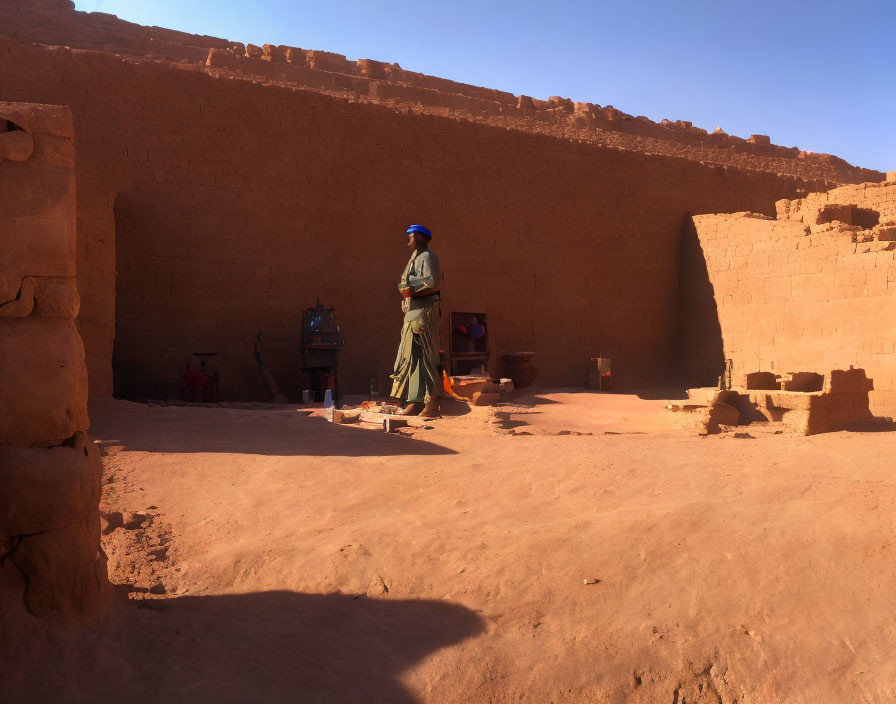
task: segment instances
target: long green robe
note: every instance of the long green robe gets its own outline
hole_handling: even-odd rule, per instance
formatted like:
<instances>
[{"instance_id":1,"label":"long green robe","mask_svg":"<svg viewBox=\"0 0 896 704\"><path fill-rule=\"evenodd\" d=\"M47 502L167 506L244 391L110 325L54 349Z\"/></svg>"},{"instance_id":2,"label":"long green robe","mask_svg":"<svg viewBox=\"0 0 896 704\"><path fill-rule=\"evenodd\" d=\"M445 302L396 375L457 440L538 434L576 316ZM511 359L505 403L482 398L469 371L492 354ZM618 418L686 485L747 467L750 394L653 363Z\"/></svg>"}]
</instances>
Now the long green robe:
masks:
<instances>
[{"instance_id":1,"label":"long green robe","mask_svg":"<svg viewBox=\"0 0 896 704\"><path fill-rule=\"evenodd\" d=\"M414 251L400 279L398 289L410 288L413 295L423 295L423 297L406 299L402 306L405 311L398 351L394 367L391 396L409 402L424 402L439 396L442 390L439 325L440 321L439 296L441 281L438 257L430 249L420 252ZM435 290L434 295L424 295Z\"/></svg>"}]
</instances>

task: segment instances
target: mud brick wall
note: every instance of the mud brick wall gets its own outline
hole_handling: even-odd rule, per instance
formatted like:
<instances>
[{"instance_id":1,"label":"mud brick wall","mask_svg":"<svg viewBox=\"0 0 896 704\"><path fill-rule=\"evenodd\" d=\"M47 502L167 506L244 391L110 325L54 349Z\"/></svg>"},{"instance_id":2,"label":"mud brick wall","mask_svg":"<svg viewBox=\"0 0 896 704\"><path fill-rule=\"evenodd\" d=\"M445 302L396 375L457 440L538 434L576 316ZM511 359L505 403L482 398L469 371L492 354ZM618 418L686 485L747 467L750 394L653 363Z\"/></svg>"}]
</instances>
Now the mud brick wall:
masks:
<instances>
[{"instance_id":1,"label":"mud brick wall","mask_svg":"<svg viewBox=\"0 0 896 704\"><path fill-rule=\"evenodd\" d=\"M226 40L189 34L157 27L146 27L122 20L113 15L100 12L77 12L71 0L5 0L0 6L0 34L27 43L68 46L75 48L90 49L137 56L150 56L156 59L181 62L205 62L210 48L229 48L232 44Z\"/></svg>"},{"instance_id":2,"label":"mud brick wall","mask_svg":"<svg viewBox=\"0 0 896 704\"><path fill-rule=\"evenodd\" d=\"M3 646L18 647L25 631L35 632L35 617L66 621L99 607L106 585L105 560L100 549L99 503L101 467L98 452L88 438L87 379L83 346L74 321L79 304L76 276L76 225L73 129L70 111L63 107L0 102L0 373L0 621L4 630Z\"/></svg>"},{"instance_id":3,"label":"mud brick wall","mask_svg":"<svg viewBox=\"0 0 896 704\"><path fill-rule=\"evenodd\" d=\"M693 370L704 370L701 383L716 381L719 359L733 359L735 380L752 371L808 371L825 374L834 369L863 368L876 387L871 394L872 410L881 415L896 415L896 311L896 182L847 186L800 199L779 201L777 219L746 213L696 216L693 220L711 286L712 306L707 308L704 302L683 300L683 310L691 312L684 324L686 355ZM713 356L712 329L723 349Z\"/></svg>"},{"instance_id":4,"label":"mud brick wall","mask_svg":"<svg viewBox=\"0 0 896 704\"><path fill-rule=\"evenodd\" d=\"M617 383L630 386L662 381L673 361L680 226L686 214L748 209L773 213L773 201L818 183L699 164L688 160L647 155L352 102L317 93L221 78L150 62L135 63L102 53L35 47L0 41L0 96L21 100L55 100L73 106L79 162L87 174L106 170L116 197L117 283L115 357L127 397L176 396L184 365L193 351L222 352L222 395L233 400L265 397L251 348L257 330L265 330L264 355L284 391L296 392L300 312L319 298L336 308L348 339L341 366L344 390L364 390L375 376L383 389L394 358L400 318L395 282L407 258L404 228L417 220L431 226L446 275L443 311L485 311L489 317L494 372L502 370L497 354L534 350L542 384L581 386L587 359L599 353L613 358Z\"/></svg>"},{"instance_id":5,"label":"mud brick wall","mask_svg":"<svg viewBox=\"0 0 896 704\"><path fill-rule=\"evenodd\" d=\"M368 59L348 60L345 56L324 51L269 45L257 46L130 23L108 14L77 12L71 0L7 0L0 4L0 34L25 43L36 43L102 51L134 58L176 63L180 68L205 71L217 75L279 83L392 107L577 140L628 150L678 156L700 162L829 181L831 185L881 180L883 173L853 166L835 156L776 145L765 135L735 136L719 131L710 133L685 120L663 120L659 123L614 108L553 96L545 100L429 76L391 64Z\"/></svg>"},{"instance_id":6,"label":"mud brick wall","mask_svg":"<svg viewBox=\"0 0 896 704\"><path fill-rule=\"evenodd\" d=\"M211 48L206 63L208 73L224 77L247 77L255 80L294 85L345 97L362 102L380 104L500 127L585 141L593 144L646 153L678 156L700 162L829 181L831 185L881 179L882 172L853 166L838 157L772 144L768 136L756 135L744 138L720 132L710 133L684 120L654 122L643 116L633 116L615 108L553 96L546 100L458 83L402 69L396 65L367 60L351 61L340 55L282 46L240 47L225 49Z\"/></svg>"}]
</instances>

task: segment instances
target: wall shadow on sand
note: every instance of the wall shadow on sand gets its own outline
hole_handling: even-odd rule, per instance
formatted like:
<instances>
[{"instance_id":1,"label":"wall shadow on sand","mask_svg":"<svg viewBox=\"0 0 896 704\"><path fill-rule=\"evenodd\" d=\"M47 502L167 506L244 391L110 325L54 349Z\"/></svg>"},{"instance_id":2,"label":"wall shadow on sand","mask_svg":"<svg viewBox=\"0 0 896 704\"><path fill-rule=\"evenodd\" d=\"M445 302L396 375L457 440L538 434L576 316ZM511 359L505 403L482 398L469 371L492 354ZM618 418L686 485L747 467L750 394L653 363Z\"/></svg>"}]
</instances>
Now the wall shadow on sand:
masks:
<instances>
[{"instance_id":1,"label":"wall shadow on sand","mask_svg":"<svg viewBox=\"0 0 896 704\"><path fill-rule=\"evenodd\" d=\"M725 367L723 340L714 288L710 280L705 257L692 217L687 215L682 226L679 271L679 291L677 337L677 363L683 388L715 386Z\"/></svg>"},{"instance_id":2,"label":"wall shadow on sand","mask_svg":"<svg viewBox=\"0 0 896 704\"><path fill-rule=\"evenodd\" d=\"M129 451L172 453L229 453L277 456L385 456L446 455L457 454L455 450L418 438L427 431L418 431L413 438L388 434L380 430L328 423L321 417L310 417L294 411L260 411L208 408L154 407L123 401L106 401L91 404L91 435L99 440L100 447L110 450L115 447Z\"/></svg>"},{"instance_id":3,"label":"wall shadow on sand","mask_svg":"<svg viewBox=\"0 0 896 704\"><path fill-rule=\"evenodd\" d=\"M402 673L436 651L484 632L484 620L466 607L439 601L372 599L365 596L308 594L286 591L271 591L236 595L181 597L137 601L119 605L118 631L101 635L96 652L102 654L100 665L89 647L81 652L82 677L77 692L62 693L48 682L41 682L40 670L49 663L34 664L35 681L29 685L29 701L228 702L375 702L409 704L416 701L399 680Z\"/></svg>"}]
</instances>

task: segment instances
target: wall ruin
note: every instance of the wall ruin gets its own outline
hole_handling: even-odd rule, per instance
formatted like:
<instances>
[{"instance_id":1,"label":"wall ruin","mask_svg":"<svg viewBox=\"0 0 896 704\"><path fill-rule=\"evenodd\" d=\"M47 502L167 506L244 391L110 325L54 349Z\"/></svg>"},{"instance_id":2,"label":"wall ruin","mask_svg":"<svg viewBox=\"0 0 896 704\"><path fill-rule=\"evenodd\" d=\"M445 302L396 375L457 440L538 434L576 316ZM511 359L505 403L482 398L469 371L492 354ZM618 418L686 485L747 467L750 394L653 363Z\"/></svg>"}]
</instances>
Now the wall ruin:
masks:
<instances>
[{"instance_id":1,"label":"wall ruin","mask_svg":"<svg viewBox=\"0 0 896 704\"><path fill-rule=\"evenodd\" d=\"M714 383L723 359L732 359L735 380L748 373L760 371L829 373L833 369L863 368L875 384L871 397L872 410L879 415L896 416L896 349L891 331L896 323L896 181L846 186L795 200L778 201L776 218L750 213L694 216L692 233L701 249L706 271L692 268L682 275L698 279L705 276L711 288L702 291L712 298L699 302L693 289L683 300L685 358L695 383Z\"/></svg>"},{"instance_id":2,"label":"wall ruin","mask_svg":"<svg viewBox=\"0 0 896 704\"><path fill-rule=\"evenodd\" d=\"M395 65L288 47L256 47L122 22L111 16L75 12L68 0L44 0L1 6L0 99L68 104L74 113L79 165L78 228L82 309L78 322L88 353L91 394L104 395L112 386L112 353L124 396L137 399L176 396L183 366L195 350L222 352L221 388L224 399L257 399L266 394L251 349L257 331L264 330L265 358L284 392L296 393L300 313L319 298L336 307L348 338L341 369L344 390L366 390L372 377L384 384L394 353L398 321L394 282L406 259L402 233L409 221L424 221L433 229L446 274L442 310L475 310L489 314L493 370L500 372L499 354L535 350L540 384L580 386L588 357L612 356L617 384L642 386L667 380L675 362L680 224L688 213L748 210L772 214L774 201L841 182L882 176L831 157L773 145L759 134L747 139L706 132L680 121L657 124L616 110L557 98L541 101L413 73Z\"/></svg>"},{"instance_id":3,"label":"wall ruin","mask_svg":"<svg viewBox=\"0 0 896 704\"><path fill-rule=\"evenodd\" d=\"M16 647L24 630L34 631L34 618L71 619L97 608L106 585L105 559L100 548L99 503L101 466L98 451L88 439L87 382L84 348L74 322L79 306L76 273L76 236L73 126L70 112L64 107L0 102L0 341L0 505L0 620L4 628L3 646Z\"/></svg>"},{"instance_id":4,"label":"wall ruin","mask_svg":"<svg viewBox=\"0 0 896 704\"><path fill-rule=\"evenodd\" d=\"M222 352L222 393L228 398L257 398L264 393L250 346L258 330L265 331L265 357L283 389L295 392L300 311L320 298L337 309L349 341L343 357L344 388L359 390L391 369L399 313L393 284L406 259L403 231L409 221L425 221L435 233L434 245L446 268L445 310L484 310L489 316L495 354L533 349L545 384L580 385L586 360L599 352L612 357L620 384L647 384L667 374L674 335L678 240L684 213L748 208L770 212L775 199L807 187L806 181L618 150L345 101L327 95L213 77L152 62L133 64L105 54L33 47L0 42L6 72L0 79L0 95L31 100L53 98L73 105L80 160L92 173L104 165L116 192L117 286L116 356L125 394L135 398L176 396L181 372L192 351Z\"/></svg>"},{"instance_id":5,"label":"wall ruin","mask_svg":"<svg viewBox=\"0 0 896 704\"><path fill-rule=\"evenodd\" d=\"M137 59L178 64L178 68L203 71L216 76L312 90L354 101L386 105L390 107L586 142L621 149L685 158L706 163L840 183L881 180L883 173L852 166L835 156L775 145L764 134L742 138L719 131L709 133L688 121L665 119L658 123L614 108L553 96L545 100L462 83L404 69L397 64L365 59L355 61L331 52L268 44L259 46L130 23L104 13L76 12L72 0L12 0L0 7L0 34L24 43L32 42L112 53Z\"/></svg>"}]
</instances>

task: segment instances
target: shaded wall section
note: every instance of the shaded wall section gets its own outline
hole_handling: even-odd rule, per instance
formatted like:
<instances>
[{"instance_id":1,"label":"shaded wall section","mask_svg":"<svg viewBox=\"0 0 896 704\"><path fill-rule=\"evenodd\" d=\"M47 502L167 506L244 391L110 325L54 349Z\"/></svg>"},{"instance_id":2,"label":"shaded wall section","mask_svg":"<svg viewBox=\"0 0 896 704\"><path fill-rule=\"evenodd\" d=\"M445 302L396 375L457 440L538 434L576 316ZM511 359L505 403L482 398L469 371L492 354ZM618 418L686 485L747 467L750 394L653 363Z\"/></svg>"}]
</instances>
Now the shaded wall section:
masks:
<instances>
[{"instance_id":1,"label":"shaded wall section","mask_svg":"<svg viewBox=\"0 0 896 704\"><path fill-rule=\"evenodd\" d=\"M422 221L432 228L445 273L443 309L487 312L494 354L533 349L544 385L581 385L587 359L599 352L614 359L614 374L621 385L645 385L664 379L673 364L680 232L684 213L748 209L771 213L774 200L796 194L806 181L612 149L343 100L315 93L222 78L151 63L131 63L113 55L0 43L5 70L0 79L0 96L70 102L78 136L78 154L87 167L107 167L116 202L118 292L115 354L125 393L132 398L172 396L191 351L222 352L222 396L238 399L263 397L264 391L251 350L256 331L265 331L265 357L284 391L294 392L299 363L299 313L319 298L336 307L348 340L342 363L344 389L363 390L375 376L384 384L395 353L400 317L395 284L407 257L403 231L409 222Z\"/></svg>"},{"instance_id":2,"label":"shaded wall section","mask_svg":"<svg viewBox=\"0 0 896 704\"><path fill-rule=\"evenodd\" d=\"M896 349L892 332L896 324L896 182L841 187L825 193L811 193L806 199L779 201L777 219L750 213L695 216L693 222L711 287L709 296L701 295L702 305L683 306L684 356L704 378L691 380L714 383L719 373L717 349L704 343L719 331L723 359L732 359L735 380L753 371L829 373L832 369L864 368L876 387L871 396L872 410L881 415L896 415Z\"/></svg>"},{"instance_id":3,"label":"shaded wall section","mask_svg":"<svg viewBox=\"0 0 896 704\"><path fill-rule=\"evenodd\" d=\"M80 174L77 202L77 279L81 305L76 325L84 344L90 398L111 396L113 391L112 359L115 331L115 304L116 270L115 234L113 210L115 194L110 186L104 168L94 168L93 173L83 170Z\"/></svg>"},{"instance_id":4,"label":"shaded wall section","mask_svg":"<svg viewBox=\"0 0 896 704\"><path fill-rule=\"evenodd\" d=\"M714 386L724 371L725 359L722 335L714 287L707 266L706 254L692 216L686 216L683 222L679 268L679 309L677 335L677 360L682 383L689 388Z\"/></svg>"}]
</instances>

